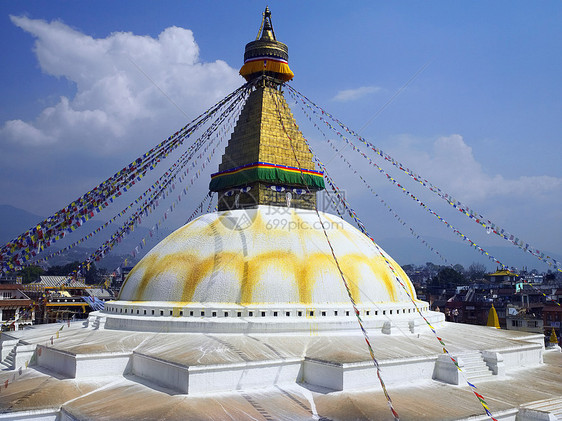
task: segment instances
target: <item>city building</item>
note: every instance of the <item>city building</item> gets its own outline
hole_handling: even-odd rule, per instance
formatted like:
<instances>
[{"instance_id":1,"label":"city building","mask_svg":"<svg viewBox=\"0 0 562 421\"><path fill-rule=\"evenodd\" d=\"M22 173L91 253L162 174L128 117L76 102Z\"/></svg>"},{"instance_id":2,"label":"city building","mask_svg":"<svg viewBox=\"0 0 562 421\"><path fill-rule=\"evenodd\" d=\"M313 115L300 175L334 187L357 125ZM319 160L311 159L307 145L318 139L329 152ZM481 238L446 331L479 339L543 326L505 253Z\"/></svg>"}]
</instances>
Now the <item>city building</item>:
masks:
<instances>
[{"instance_id":1,"label":"city building","mask_svg":"<svg viewBox=\"0 0 562 421\"><path fill-rule=\"evenodd\" d=\"M35 309L32 301L22 290L23 288L21 284L0 284L0 318L2 325L2 331L13 330L15 331L32 324L35 316Z\"/></svg>"}]
</instances>

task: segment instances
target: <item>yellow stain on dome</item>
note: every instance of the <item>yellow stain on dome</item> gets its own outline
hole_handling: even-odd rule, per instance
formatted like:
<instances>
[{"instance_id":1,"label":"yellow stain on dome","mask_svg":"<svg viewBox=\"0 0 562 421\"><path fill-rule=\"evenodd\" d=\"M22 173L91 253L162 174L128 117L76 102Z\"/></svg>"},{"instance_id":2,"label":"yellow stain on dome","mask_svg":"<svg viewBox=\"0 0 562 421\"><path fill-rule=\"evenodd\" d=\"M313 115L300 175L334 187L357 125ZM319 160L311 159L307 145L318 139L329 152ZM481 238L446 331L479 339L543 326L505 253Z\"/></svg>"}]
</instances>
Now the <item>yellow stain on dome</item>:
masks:
<instances>
[{"instance_id":1,"label":"yellow stain on dome","mask_svg":"<svg viewBox=\"0 0 562 421\"><path fill-rule=\"evenodd\" d=\"M361 298L359 282L363 277L361 273L361 266L367 266L374 277L381 277L386 290L392 301L395 301L395 293L392 287L392 284L388 282L388 277L385 271L381 271L376 262L361 255L353 254L349 254L338 258L343 273L350 290L352 296L355 302L361 303ZM376 299L376 297L367 297L370 299ZM372 280L364 280L367 282L372 282Z\"/></svg>"},{"instance_id":2,"label":"yellow stain on dome","mask_svg":"<svg viewBox=\"0 0 562 421\"><path fill-rule=\"evenodd\" d=\"M299 285L299 298L301 303L309 305L313 305L314 304L312 299L313 289L320 273L329 268L332 270L337 270L333 258L325 253L315 253L308 256L305 262L301 265L300 276L298 279Z\"/></svg>"},{"instance_id":3,"label":"yellow stain on dome","mask_svg":"<svg viewBox=\"0 0 562 421\"><path fill-rule=\"evenodd\" d=\"M196 289L203 280L214 273L223 271L228 268L238 280L241 289L240 305L255 304L254 297L260 282L269 267L273 265L282 273L286 273L285 279L289 282L296 282L299 302L303 304L312 304L312 298L319 272L325 270L338 273L331 256L321 252L310 254L304 259L291 252L278 250L262 253L250 259L245 259L240 253L220 252L204 258L199 258L195 254L183 252L173 253L164 256L148 255L136 265L127 278L126 283L136 271L144 270L132 301L147 299L145 292L149 284L154 281L163 273L168 273L180 281L182 288L180 303L192 302ZM384 286L388 294L385 300L396 301L397 295L396 291L397 285L382 257L371 259L363 255L353 253L337 257L354 300L360 303L360 282L372 282L363 278L365 268ZM411 282L406 282L409 288L412 294Z\"/></svg>"},{"instance_id":4,"label":"yellow stain on dome","mask_svg":"<svg viewBox=\"0 0 562 421\"><path fill-rule=\"evenodd\" d=\"M395 279L393 279L392 273L389 268L387 264L382 256L378 256L371 260L371 264L373 268L374 273L380 276L382 281L387 289L391 298L391 301L397 301L397 290L400 286Z\"/></svg>"},{"instance_id":5,"label":"yellow stain on dome","mask_svg":"<svg viewBox=\"0 0 562 421\"><path fill-rule=\"evenodd\" d=\"M160 283L181 289L173 301L184 303L192 302L199 285L215 273L221 273L222 281L233 282L240 290L239 295L231 299L243 305L256 304L255 300L262 296L260 288L269 288L268 271L274 277L295 284L281 286L288 291L287 303L297 300L302 304L312 305L315 288L322 288L318 283L325 275L341 277L331 254L325 250L325 237L322 229L312 226L314 221L296 214L280 216L291 226L275 226L270 223L276 219L257 212L247 215L253 223L244 229L238 229L236 223L240 216L231 213L219 214L195 228L192 221L163 240L163 245L181 246L184 242L183 250L166 254L150 253L135 266L125 281L122 292L126 285L133 288L126 298L136 301L160 295L146 291L151 282L157 282L151 290L158 289ZM327 232L332 243L355 244L355 252L336 254L353 296L358 303L361 299L360 290L371 282L378 282L388 294L383 297L371 297L376 300L396 302L402 289L382 256L373 254L374 249L365 254L359 248L369 245L358 241L357 233L346 228L341 219L323 214L322 223L330 222ZM262 243L268 250L245 256L241 250L226 251L221 247L209 250L209 242L218 239L228 250L230 245L229 237L233 235L244 236L249 243ZM416 298L412 284L400 266L391 257L386 256L412 297ZM308 250L315 237L322 241L317 250ZM288 249L274 248L283 243ZM203 242L204 248L198 247L199 239Z\"/></svg>"},{"instance_id":6,"label":"yellow stain on dome","mask_svg":"<svg viewBox=\"0 0 562 421\"><path fill-rule=\"evenodd\" d=\"M243 259L241 255L237 253L227 252L221 252L205 258L197 260L189 271L184 271L183 277L179 279L183 280L182 301L192 302L195 292L197 288L203 280L214 273L223 272L227 268L233 271L237 280L242 278Z\"/></svg>"},{"instance_id":7,"label":"yellow stain on dome","mask_svg":"<svg viewBox=\"0 0 562 421\"><path fill-rule=\"evenodd\" d=\"M144 273L136 293L134 300L138 300L144 297L146 288L150 282L164 272L170 272L175 274L179 279L184 278L184 274L186 270L191 272L197 266L198 258L191 253L180 252L182 253L175 253L162 256L157 260L151 263ZM140 264L145 262L141 261ZM184 300L182 295L182 301Z\"/></svg>"},{"instance_id":8,"label":"yellow stain on dome","mask_svg":"<svg viewBox=\"0 0 562 421\"><path fill-rule=\"evenodd\" d=\"M272 264L272 263L279 267L282 271L288 273L290 278L291 274L296 275L298 263L296 256L292 253L284 251L272 251L263 253L247 261L248 265L248 269L242 281L242 286L240 302L241 305L246 305L254 303L253 297L257 286L262 279L262 275L263 269Z\"/></svg>"},{"instance_id":9,"label":"yellow stain on dome","mask_svg":"<svg viewBox=\"0 0 562 421\"><path fill-rule=\"evenodd\" d=\"M393 274L382 256L376 256L377 261L376 265L377 267L374 271L375 274L381 274L384 278L383 280L394 301L396 297L396 288L400 287L395 279L393 279ZM416 297L416 293L407 275L398 263L389 256L387 254L386 257L390 262L392 266L406 285L409 293L414 300ZM352 234L347 230L338 228L337 227L337 232L343 234L346 238L352 242L356 240ZM324 216L332 223L338 226L336 222L329 216L326 213ZM370 238L365 235L365 237L370 243L374 243Z\"/></svg>"},{"instance_id":10,"label":"yellow stain on dome","mask_svg":"<svg viewBox=\"0 0 562 421\"><path fill-rule=\"evenodd\" d=\"M137 272L143 269L145 270L142 279L145 279L148 270L149 272L158 259L158 255L154 254L148 254L136 265L132 269L125 280L124 284L123 284L120 292L119 299L120 299L121 294L124 290L128 282L135 274ZM135 296L139 295L138 292L142 287L142 282L138 287ZM149 276L147 281L152 278L152 276ZM133 300L137 300L140 298L133 298ZM147 286L145 284L144 288Z\"/></svg>"}]
</instances>

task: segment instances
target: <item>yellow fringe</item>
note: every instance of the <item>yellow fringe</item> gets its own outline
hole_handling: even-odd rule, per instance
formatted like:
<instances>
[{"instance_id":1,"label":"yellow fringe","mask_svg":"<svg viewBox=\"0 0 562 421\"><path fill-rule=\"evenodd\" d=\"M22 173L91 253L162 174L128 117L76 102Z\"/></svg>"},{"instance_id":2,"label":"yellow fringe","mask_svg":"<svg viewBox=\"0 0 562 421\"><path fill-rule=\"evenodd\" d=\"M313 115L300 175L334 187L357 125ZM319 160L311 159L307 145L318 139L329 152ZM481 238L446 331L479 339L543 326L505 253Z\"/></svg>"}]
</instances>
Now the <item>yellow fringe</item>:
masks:
<instances>
[{"instance_id":1,"label":"yellow fringe","mask_svg":"<svg viewBox=\"0 0 562 421\"><path fill-rule=\"evenodd\" d=\"M240 70L240 75L248 79L248 76L265 71L274 72L279 74L279 78L285 82L291 80L294 76L294 74L286 63L270 60L265 59L266 64L264 67L264 60L257 60L245 63Z\"/></svg>"}]
</instances>

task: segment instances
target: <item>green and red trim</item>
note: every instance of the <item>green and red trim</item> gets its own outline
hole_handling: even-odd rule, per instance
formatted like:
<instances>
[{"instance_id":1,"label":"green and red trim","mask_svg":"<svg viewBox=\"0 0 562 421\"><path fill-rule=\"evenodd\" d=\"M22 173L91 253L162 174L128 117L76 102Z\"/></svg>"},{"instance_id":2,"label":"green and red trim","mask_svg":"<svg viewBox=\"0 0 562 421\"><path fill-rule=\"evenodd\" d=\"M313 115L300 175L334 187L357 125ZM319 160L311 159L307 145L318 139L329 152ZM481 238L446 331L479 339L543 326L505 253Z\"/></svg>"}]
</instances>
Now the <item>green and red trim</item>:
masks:
<instances>
[{"instance_id":1,"label":"green and red trim","mask_svg":"<svg viewBox=\"0 0 562 421\"><path fill-rule=\"evenodd\" d=\"M290 185L305 186L312 190L319 190L324 189L324 185L323 172L312 170L261 162L253 163L212 174L209 189L212 191L221 191L233 187L245 185L258 181L284 185Z\"/></svg>"}]
</instances>

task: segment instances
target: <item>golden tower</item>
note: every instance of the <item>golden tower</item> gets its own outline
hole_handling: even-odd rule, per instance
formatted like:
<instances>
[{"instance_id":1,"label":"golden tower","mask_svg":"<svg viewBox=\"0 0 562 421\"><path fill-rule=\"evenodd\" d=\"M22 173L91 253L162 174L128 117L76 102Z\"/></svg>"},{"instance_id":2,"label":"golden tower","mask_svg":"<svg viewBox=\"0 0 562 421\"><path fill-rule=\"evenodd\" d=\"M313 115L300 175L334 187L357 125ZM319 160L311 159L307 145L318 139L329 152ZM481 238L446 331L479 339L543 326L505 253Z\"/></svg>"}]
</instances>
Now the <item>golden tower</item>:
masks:
<instances>
[{"instance_id":1,"label":"golden tower","mask_svg":"<svg viewBox=\"0 0 562 421\"><path fill-rule=\"evenodd\" d=\"M288 106L281 90L283 84L293 78L293 74L288 65L288 47L275 39L270 10L266 7L263 17L260 38L247 44L245 49L244 60L240 73L249 82L253 82L253 87L226 148L218 172L211 175L210 190L218 193L218 210L254 207L261 205L286 206L294 208L313 209L316 205L316 192L324 188L322 173L315 170L312 156Z\"/></svg>"}]
</instances>

